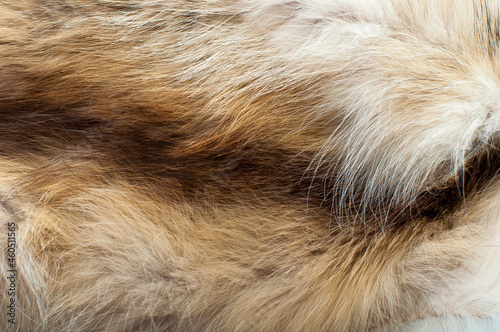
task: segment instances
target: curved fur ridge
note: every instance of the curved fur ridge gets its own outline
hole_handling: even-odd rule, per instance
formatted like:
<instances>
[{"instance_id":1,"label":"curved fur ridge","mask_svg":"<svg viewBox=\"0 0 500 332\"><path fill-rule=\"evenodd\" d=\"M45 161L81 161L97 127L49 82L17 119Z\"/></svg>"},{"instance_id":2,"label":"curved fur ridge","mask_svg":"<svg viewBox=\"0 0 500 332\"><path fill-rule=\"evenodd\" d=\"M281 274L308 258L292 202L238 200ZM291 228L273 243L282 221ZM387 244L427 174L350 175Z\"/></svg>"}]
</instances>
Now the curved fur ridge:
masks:
<instances>
[{"instance_id":1,"label":"curved fur ridge","mask_svg":"<svg viewBox=\"0 0 500 332\"><path fill-rule=\"evenodd\" d=\"M499 130L500 126L499 5L494 0L291 0L169 0L56 0L1 1L0 6L0 251L0 303L3 309L15 299L16 324L9 323L10 315L0 315L0 327L10 331L389 331L500 329L500 175ZM8 251L10 233L16 233L15 296L9 295L12 287Z\"/></svg>"}]
</instances>

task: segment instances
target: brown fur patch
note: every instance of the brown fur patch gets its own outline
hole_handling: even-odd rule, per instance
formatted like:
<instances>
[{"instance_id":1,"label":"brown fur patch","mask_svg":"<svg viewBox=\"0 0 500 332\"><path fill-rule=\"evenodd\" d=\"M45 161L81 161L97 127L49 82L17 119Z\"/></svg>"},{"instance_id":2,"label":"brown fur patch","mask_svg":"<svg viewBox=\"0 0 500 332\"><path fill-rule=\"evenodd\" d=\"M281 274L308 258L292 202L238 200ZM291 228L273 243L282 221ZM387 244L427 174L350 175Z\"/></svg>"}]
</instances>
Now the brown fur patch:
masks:
<instances>
[{"instance_id":1,"label":"brown fur patch","mask_svg":"<svg viewBox=\"0 0 500 332\"><path fill-rule=\"evenodd\" d=\"M494 50L498 42L496 17L484 1L460 2L464 15L464 27L454 21L455 8L424 1L389 1L381 13L370 4L287 1L254 2L236 1L123 1L29 0L0 3L0 230L15 221L17 247L17 331L53 330L70 331L361 331L440 314L435 290L468 283L471 260L490 256L466 248L485 242L498 220L490 216L491 202L498 200L498 147L494 113L495 97L486 88L499 67ZM0 303L4 309L10 299L6 280L8 261L1 256ZM8 241L1 233L0 250L6 253ZM486 94L478 102L469 90ZM12 326L3 314L0 327ZM450 305L444 312L462 313ZM487 316L486 304L476 311ZM429 17L433 5L440 15ZM436 35L426 29L436 23ZM479 10L470 17L469 6ZM487 78L473 76L484 71Z\"/></svg>"}]
</instances>

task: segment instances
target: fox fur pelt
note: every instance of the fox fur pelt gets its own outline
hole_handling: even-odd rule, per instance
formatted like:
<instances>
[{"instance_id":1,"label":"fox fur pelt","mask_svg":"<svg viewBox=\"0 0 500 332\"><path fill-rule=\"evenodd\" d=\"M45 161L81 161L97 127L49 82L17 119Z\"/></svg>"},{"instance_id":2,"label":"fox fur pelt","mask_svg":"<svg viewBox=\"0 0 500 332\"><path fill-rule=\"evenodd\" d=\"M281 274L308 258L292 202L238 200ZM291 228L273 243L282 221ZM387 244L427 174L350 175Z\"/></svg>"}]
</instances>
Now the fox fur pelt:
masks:
<instances>
[{"instance_id":1,"label":"fox fur pelt","mask_svg":"<svg viewBox=\"0 0 500 332\"><path fill-rule=\"evenodd\" d=\"M1 0L0 13L0 330L10 331L500 331L500 72L499 1L483 0Z\"/></svg>"}]
</instances>

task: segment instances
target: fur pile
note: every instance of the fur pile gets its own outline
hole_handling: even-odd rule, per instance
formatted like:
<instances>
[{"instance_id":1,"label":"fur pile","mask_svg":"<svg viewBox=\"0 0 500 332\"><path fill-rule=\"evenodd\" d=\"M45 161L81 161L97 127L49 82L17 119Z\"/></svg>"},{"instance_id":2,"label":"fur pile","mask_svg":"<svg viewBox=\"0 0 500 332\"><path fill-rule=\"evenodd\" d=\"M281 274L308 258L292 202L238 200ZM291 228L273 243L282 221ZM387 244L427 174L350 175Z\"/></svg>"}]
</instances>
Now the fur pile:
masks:
<instances>
[{"instance_id":1,"label":"fur pile","mask_svg":"<svg viewBox=\"0 0 500 332\"><path fill-rule=\"evenodd\" d=\"M3 0L0 5L0 303L3 311L15 299L15 325L7 313L0 315L0 327L8 331L359 331L500 330L500 73L499 2L492 0ZM9 250L15 238L15 295L11 295Z\"/></svg>"}]
</instances>

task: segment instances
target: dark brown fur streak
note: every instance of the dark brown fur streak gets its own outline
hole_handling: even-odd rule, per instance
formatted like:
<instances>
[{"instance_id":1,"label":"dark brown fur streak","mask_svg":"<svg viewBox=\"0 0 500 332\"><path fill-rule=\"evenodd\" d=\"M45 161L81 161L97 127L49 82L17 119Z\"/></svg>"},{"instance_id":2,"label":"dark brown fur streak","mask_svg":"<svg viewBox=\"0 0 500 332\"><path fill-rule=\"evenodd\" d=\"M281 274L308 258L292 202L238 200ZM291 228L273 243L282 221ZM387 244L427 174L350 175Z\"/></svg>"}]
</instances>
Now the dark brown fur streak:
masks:
<instances>
[{"instance_id":1,"label":"dark brown fur streak","mask_svg":"<svg viewBox=\"0 0 500 332\"><path fill-rule=\"evenodd\" d=\"M436 218L461 208L468 198L482 191L486 190L491 183L498 176L500 169L500 152L498 139L496 138L489 142L477 145L480 146L470 153L471 157L466 162L464 168L458 171L456 175L451 178L443 185L428 189L419 195L414 205L409 208L416 210L416 216L423 216L431 218Z\"/></svg>"},{"instance_id":2,"label":"dark brown fur streak","mask_svg":"<svg viewBox=\"0 0 500 332\"><path fill-rule=\"evenodd\" d=\"M332 331L500 331L500 245L500 65L498 33L499 7L494 0L256 0L5 0L0 2L0 253L0 330L21 332L150 331L313 332Z\"/></svg>"}]
</instances>

